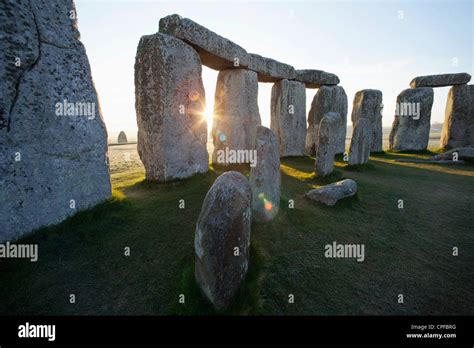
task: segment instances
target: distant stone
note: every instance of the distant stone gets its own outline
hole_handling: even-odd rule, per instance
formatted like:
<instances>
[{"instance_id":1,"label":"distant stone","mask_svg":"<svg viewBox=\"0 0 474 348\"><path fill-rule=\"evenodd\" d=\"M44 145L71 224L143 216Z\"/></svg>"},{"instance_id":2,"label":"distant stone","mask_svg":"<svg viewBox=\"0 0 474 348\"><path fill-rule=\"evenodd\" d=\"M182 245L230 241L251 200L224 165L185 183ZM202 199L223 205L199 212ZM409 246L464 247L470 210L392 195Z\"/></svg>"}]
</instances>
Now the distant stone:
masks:
<instances>
[{"instance_id":1,"label":"distant stone","mask_svg":"<svg viewBox=\"0 0 474 348\"><path fill-rule=\"evenodd\" d=\"M216 70L220 70L239 67L248 67L249 63L249 57L247 51L238 45L195 22L187 18L184 18L176 14L173 14L160 19L159 24L159 32L166 34L171 35L183 40L195 48L199 54L203 65Z\"/></svg>"},{"instance_id":2,"label":"distant stone","mask_svg":"<svg viewBox=\"0 0 474 348\"><path fill-rule=\"evenodd\" d=\"M249 183L245 176L235 171L231 171L223 174L217 178L205 197L196 227L194 244L195 248L195 276L197 283L204 294L217 310L221 310L230 305L247 273L249 264L249 251L252 213L251 204L251 191Z\"/></svg>"},{"instance_id":3,"label":"distant stone","mask_svg":"<svg viewBox=\"0 0 474 348\"><path fill-rule=\"evenodd\" d=\"M306 91L303 83L295 81L291 81L284 79L274 84L272 88L271 101L271 128L277 135L279 143L280 157L295 156L303 156L305 149L306 127Z\"/></svg>"},{"instance_id":4,"label":"distant stone","mask_svg":"<svg viewBox=\"0 0 474 348\"><path fill-rule=\"evenodd\" d=\"M453 161L460 160L470 161L474 161L474 147L460 147L462 148L457 148L450 150L438 155L433 156L433 160L449 160Z\"/></svg>"},{"instance_id":5,"label":"distant stone","mask_svg":"<svg viewBox=\"0 0 474 348\"><path fill-rule=\"evenodd\" d=\"M127 144L128 142L127 137L124 131L121 131L118 136L118 144Z\"/></svg>"},{"instance_id":6,"label":"distant stone","mask_svg":"<svg viewBox=\"0 0 474 348\"><path fill-rule=\"evenodd\" d=\"M445 112L445 119L441 133L440 146L446 149L450 149L458 147L470 147L474 146L474 85L461 85L459 86L454 86L449 90Z\"/></svg>"},{"instance_id":7,"label":"distant stone","mask_svg":"<svg viewBox=\"0 0 474 348\"><path fill-rule=\"evenodd\" d=\"M267 57L263 57L257 54L249 53L249 62L248 69L252 70L258 73L258 82L277 82L283 79L294 79L296 75L295 70L292 66L275 60Z\"/></svg>"},{"instance_id":8,"label":"distant stone","mask_svg":"<svg viewBox=\"0 0 474 348\"><path fill-rule=\"evenodd\" d=\"M257 133L256 147L257 157L257 163L255 167L251 167L249 180L252 192L252 200L253 216L255 220L264 222L272 220L278 213L280 202L280 184L281 180L280 173L280 162L277 137L273 131L263 126L257 126Z\"/></svg>"},{"instance_id":9,"label":"distant stone","mask_svg":"<svg viewBox=\"0 0 474 348\"><path fill-rule=\"evenodd\" d=\"M346 179L341 181L324 186L311 190L305 194L305 198L309 199L328 206L334 206L338 201L342 199L351 197L355 195L357 191L357 184L354 180L350 179Z\"/></svg>"},{"instance_id":10,"label":"distant stone","mask_svg":"<svg viewBox=\"0 0 474 348\"><path fill-rule=\"evenodd\" d=\"M339 113L329 112L322 119L318 128L318 144L315 163L315 171L318 176L325 176L333 172L334 165L334 161L337 145L337 134L339 130L340 121L340 117Z\"/></svg>"},{"instance_id":11,"label":"distant stone","mask_svg":"<svg viewBox=\"0 0 474 348\"><path fill-rule=\"evenodd\" d=\"M314 156L317 148L317 141L319 124L326 113L331 112L337 112L340 116L340 122L336 136L336 154L343 153L345 149L345 142L347 127L347 113L348 107L347 96L342 86L321 86L313 99L310 110L308 114L308 126L305 145L306 151L309 155Z\"/></svg>"},{"instance_id":12,"label":"distant stone","mask_svg":"<svg viewBox=\"0 0 474 348\"><path fill-rule=\"evenodd\" d=\"M433 100L434 93L432 88L423 87L421 88L406 89L399 94L397 98L397 103L395 115L389 139L389 144L390 150L406 151L413 150L424 150L428 147L430 127L431 111Z\"/></svg>"},{"instance_id":13,"label":"distant stone","mask_svg":"<svg viewBox=\"0 0 474 348\"><path fill-rule=\"evenodd\" d=\"M354 129L357 120L364 117L370 121L370 130L372 139L372 143L370 147L370 152L382 152L382 146L382 91L371 89L367 89L356 92L354 99L351 118Z\"/></svg>"},{"instance_id":14,"label":"distant stone","mask_svg":"<svg viewBox=\"0 0 474 348\"><path fill-rule=\"evenodd\" d=\"M23 236L43 226L56 224L79 211L89 208L111 197L111 190L107 152L107 131L103 120L86 50L80 40L76 17L69 16L70 11L75 11L74 1L39 1L0 1L0 50L0 65L0 242L17 240Z\"/></svg>"},{"instance_id":15,"label":"distant stone","mask_svg":"<svg viewBox=\"0 0 474 348\"><path fill-rule=\"evenodd\" d=\"M198 53L190 46L184 42L174 37L160 33L141 37L138 47L135 64L135 85L136 107L138 130L138 152L145 168L147 180L167 181L174 179L189 177L196 173L203 173L208 171L207 135L207 125L206 120L202 115L205 105L205 97L203 84L201 76L201 64Z\"/></svg>"},{"instance_id":16,"label":"distant stone","mask_svg":"<svg viewBox=\"0 0 474 348\"><path fill-rule=\"evenodd\" d=\"M371 122L366 118L359 118L356 122L354 127L351 141L350 145L349 158L348 163L351 165L356 165L363 164L367 163L370 153L370 150L372 142L372 131Z\"/></svg>"},{"instance_id":17,"label":"distant stone","mask_svg":"<svg viewBox=\"0 0 474 348\"><path fill-rule=\"evenodd\" d=\"M325 85L337 85L340 81L338 77L334 74L323 71L321 70L308 69L304 70L296 70L296 75L295 80L305 83L306 88L319 88Z\"/></svg>"},{"instance_id":18,"label":"distant stone","mask_svg":"<svg viewBox=\"0 0 474 348\"><path fill-rule=\"evenodd\" d=\"M256 72L244 69L228 69L219 72L217 82L215 94L213 127L212 132L214 147L212 158L212 163L217 164L226 165L232 163L229 157L221 155L227 150L236 151L244 150L246 154L255 149L255 142L257 127L261 122L258 106L258 84Z\"/></svg>"},{"instance_id":19,"label":"distant stone","mask_svg":"<svg viewBox=\"0 0 474 348\"><path fill-rule=\"evenodd\" d=\"M411 88L428 87L441 87L457 85L465 84L470 81L471 77L468 73L455 73L451 74L443 74L422 76L416 77L412 80L410 84Z\"/></svg>"}]
</instances>

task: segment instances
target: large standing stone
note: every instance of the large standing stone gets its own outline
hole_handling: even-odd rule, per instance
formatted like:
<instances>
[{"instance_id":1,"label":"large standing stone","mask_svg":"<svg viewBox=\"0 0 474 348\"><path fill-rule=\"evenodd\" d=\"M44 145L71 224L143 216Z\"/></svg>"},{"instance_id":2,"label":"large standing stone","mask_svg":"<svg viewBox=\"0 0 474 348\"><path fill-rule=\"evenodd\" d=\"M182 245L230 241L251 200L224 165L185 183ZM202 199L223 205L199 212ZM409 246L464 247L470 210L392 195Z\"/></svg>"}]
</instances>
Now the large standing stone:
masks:
<instances>
[{"instance_id":1,"label":"large standing stone","mask_svg":"<svg viewBox=\"0 0 474 348\"><path fill-rule=\"evenodd\" d=\"M339 200L351 197L355 195L357 191L357 184L354 180L346 179L341 181L337 182L314 189L306 193L304 197L310 200L318 202L328 206L332 206L336 204Z\"/></svg>"},{"instance_id":2,"label":"large standing stone","mask_svg":"<svg viewBox=\"0 0 474 348\"><path fill-rule=\"evenodd\" d=\"M422 88L406 89L398 95L397 100L395 116L390 135L389 144L390 150L397 150L401 151L414 150L424 150L428 147L430 127L431 111L433 100L433 88L423 87Z\"/></svg>"},{"instance_id":3,"label":"large standing stone","mask_svg":"<svg viewBox=\"0 0 474 348\"><path fill-rule=\"evenodd\" d=\"M348 110L347 96L344 90L341 86L321 86L313 99L310 110L308 114L308 128L306 136L306 152L310 155L314 156L317 150L317 141L319 124L326 113L331 112L337 112L340 116L340 122L336 136L337 139L336 154L343 153L345 149L345 143L347 123L347 108Z\"/></svg>"},{"instance_id":4,"label":"large standing stone","mask_svg":"<svg viewBox=\"0 0 474 348\"><path fill-rule=\"evenodd\" d=\"M185 178L197 173L208 172L208 155L206 146L207 138L207 123L202 114L205 107L205 97L201 74L201 63L198 55L193 48L180 40L168 35L159 33L142 37L138 46L135 67L135 85L136 107L138 130L138 152L146 170L146 179L151 180L165 181L177 178Z\"/></svg>"},{"instance_id":5,"label":"large standing stone","mask_svg":"<svg viewBox=\"0 0 474 348\"><path fill-rule=\"evenodd\" d=\"M304 84L296 81L289 81L285 79L274 84L272 88L271 101L271 128L277 135L279 142L280 157L293 156L303 156L305 149L306 127L306 93Z\"/></svg>"},{"instance_id":6,"label":"large standing stone","mask_svg":"<svg viewBox=\"0 0 474 348\"><path fill-rule=\"evenodd\" d=\"M372 142L372 125L368 118L359 118L355 123L352 136L350 145L349 158L348 163L351 165L357 165L367 163L370 153L371 146Z\"/></svg>"},{"instance_id":7,"label":"large standing stone","mask_svg":"<svg viewBox=\"0 0 474 348\"><path fill-rule=\"evenodd\" d=\"M215 94L213 126L212 133L214 145L214 149L212 157L212 162L216 164L227 165L227 161L221 161L220 153L227 148L233 151L244 150L249 151L255 149L255 140L257 127L261 122L258 106L258 88L257 73L253 71L242 69L228 69L219 72L217 82Z\"/></svg>"},{"instance_id":8,"label":"large standing stone","mask_svg":"<svg viewBox=\"0 0 474 348\"><path fill-rule=\"evenodd\" d=\"M458 86L454 86L449 90L445 113L445 119L441 134L440 146L446 149L451 149L457 147L474 146L474 85L462 85Z\"/></svg>"},{"instance_id":9,"label":"large standing stone","mask_svg":"<svg viewBox=\"0 0 474 348\"><path fill-rule=\"evenodd\" d=\"M127 137L124 131L121 131L118 136L118 144L127 144L128 142Z\"/></svg>"},{"instance_id":10,"label":"large standing stone","mask_svg":"<svg viewBox=\"0 0 474 348\"><path fill-rule=\"evenodd\" d=\"M295 70L292 66L280 62L273 59L261 56L257 54L249 53L249 64L248 69L252 70L258 73L258 82L276 82L282 79L294 79L296 75Z\"/></svg>"},{"instance_id":11,"label":"large standing stone","mask_svg":"<svg viewBox=\"0 0 474 348\"><path fill-rule=\"evenodd\" d=\"M351 117L352 123L354 128L357 121L361 118L367 118L370 122L370 130L372 139L372 143L370 147L370 152L381 152L382 150L382 98L382 91L370 89L366 89L357 92L354 97L353 106Z\"/></svg>"},{"instance_id":12,"label":"large standing stone","mask_svg":"<svg viewBox=\"0 0 474 348\"><path fill-rule=\"evenodd\" d=\"M277 215L280 203L280 184L281 180L280 173L280 162L277 137L273 131L263 126L258 126L257 131L256 149L257 157L257 162L256 166L251 168L250 173L250 182L252 193L252 200L253 216L256 221L270 221Z\"/></svg>"},{"instance_id":13,"label":"large standing stone","mask_svg":"<svg viewBox=\"0 0 474 348\"><path fill-rule=\"evenodd\" d=\"M201 58L202 64L216 70L221 70L236 67L247 67L250 61L247 51L238 45L193 21L187 18L184 18L176 14L174 14L160 19L159 24L159 32L174 36L185 41L197 50Z\"/></svg>"},{"instance_id":14,"label":"large standing stone","mask_svg":"<svg viewBox=\"0 0 474 348\"><path fill-rule=\"evenodd\" d=\"M321 70L308 69L304 70L296 70L296 75L295 80L305 83L306 88L319 88L324 85L337 85L340 81L338 77L334 74L323 71Z\"/></svg>"},{"instance_id":15,"label":"large standing stone","mask_svg":"<svg viewBox=\"0 0 474 348\"><path fill-rule=\"evenodd\" d=\"M428 87L441 87L448 86L465 84L469 82L471 78L470 74L464 73L454 73L452 74L443 74L422 76L416 77L411 81L410 86L411 88Z\"/></svg>"},{"instance_id":16,"label":"large standing stone","mask_svg":"<svg viewBox=\"0 0 474 348\"><path fill-rule=\"evenodd\" d=\"M238 172L231 171L223 174L217 178L205 197L196 227L195 236L195 275L197 283L204 294L217 309L222 309L228 306L236 294L248 270L251 223L251 190L248 180Z\"/></svg>"},{"instance_id":17,"label":"large standing stone","mask_svg":"<svg viewBox=\"0 0 474 348\"><path fill-rule=\"evenodd\" d=\"M316 154L315 167L316 174L319 176L325 176L331 173L334 167L334 162L337 146L337 134L339 130L340 120L340 114L333 112L328 112L322 119L318 128L318 145Z\"/></svg>"},{"instance_id":18,"label":"large standing stone","mask_svg":"<svg viewBox=\"0 0 474 348\"><path fill-rule=\"evenodd\" d=\"M0 6L0 25L3 57L0 61L0 242L16 239L29 232L42 226L57 223L79 210L88 208L110 197L111 191L107 153L107 136L91 74L89 63L83 44L79 40L76 20L68 15L76 9L72 1L21 1L1 1Z\"/></svg>"}]
</instances>

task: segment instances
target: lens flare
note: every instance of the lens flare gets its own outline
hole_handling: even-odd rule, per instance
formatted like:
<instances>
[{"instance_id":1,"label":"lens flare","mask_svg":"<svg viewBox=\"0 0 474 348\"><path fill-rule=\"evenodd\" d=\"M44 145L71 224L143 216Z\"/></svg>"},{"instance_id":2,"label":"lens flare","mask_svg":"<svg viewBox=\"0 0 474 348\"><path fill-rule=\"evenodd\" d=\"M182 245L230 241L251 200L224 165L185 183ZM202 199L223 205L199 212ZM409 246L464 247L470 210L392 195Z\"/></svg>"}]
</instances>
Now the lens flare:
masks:
<instances>
[{"instance_id":1,"label":"lens flare","mask_svg":"<svg viewBox=\"0 0 474 348\"><path fill-rule=\"evenodd\" d=\"M189 95L188 94L190 100L193 101L193 102L198 100L199 99L199 95L200 95L198 91L194 90L190 92Z\"/></svg>"}]
</instances>

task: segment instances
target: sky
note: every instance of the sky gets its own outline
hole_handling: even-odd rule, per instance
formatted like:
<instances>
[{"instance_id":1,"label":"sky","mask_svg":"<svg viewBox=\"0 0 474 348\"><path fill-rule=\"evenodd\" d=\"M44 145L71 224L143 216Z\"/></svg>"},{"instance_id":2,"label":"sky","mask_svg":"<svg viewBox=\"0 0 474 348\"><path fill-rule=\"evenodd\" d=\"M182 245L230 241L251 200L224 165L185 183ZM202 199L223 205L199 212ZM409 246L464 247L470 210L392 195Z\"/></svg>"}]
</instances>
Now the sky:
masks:
<instances>
[{"instance_id":1,"label":"sky","mask_svg":"<svg viewBox=\"0 0 474 348\"><path fill-rule=\"evenodd\" d=\"M212 2L192 1L76 0L79 28L89 59L104 118L110 137L124 129L130 139L135 139L137 131L134 94L134 64L137 46L141 36L158 32L159 18L175 13L188 18L233 41L252 53L257 53L291 65L298 69L318 69L337 74L348 97L349 110L348 119L349 125L353 99L356 92L362 89L380 89L383 94L383 126L391 126L394 117L396 97L403 90L409 87L410 80L416 76L442 73L467 72L474 76L474 5L472 0L419 1L236 1ZM263 125L270 126L270 107L271 83L259 83L258 103ZM203 76L208 114L212 114L217 71L204 67ZM443 123L446 99L449 88L436 88L431 123ZM307 113L317 89L306 89Z\"/></svg>"}]
</instances>

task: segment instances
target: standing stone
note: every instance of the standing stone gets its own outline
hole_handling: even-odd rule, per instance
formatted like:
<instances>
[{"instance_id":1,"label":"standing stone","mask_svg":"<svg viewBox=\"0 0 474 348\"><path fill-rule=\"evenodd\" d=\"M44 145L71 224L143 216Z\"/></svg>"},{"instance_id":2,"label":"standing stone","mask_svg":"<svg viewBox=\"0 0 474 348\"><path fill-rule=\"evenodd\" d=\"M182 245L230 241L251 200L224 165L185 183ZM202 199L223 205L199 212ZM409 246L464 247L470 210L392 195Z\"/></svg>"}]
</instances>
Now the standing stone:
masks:
<instances>
[{"instance_id":1,"label":"standing stone","mask_svg":"<svg viewBox=\"0 0 474 348\"><path fill-rule=\"evenodd\" d=\"M395 116L390 134L389 143L390 150L406 151L413 150L426 150L429 140L431 112L433 101L433 97L434 93L432 88L426 87L419 88L407 89L403 91L398 95L397 99Z\"/></svg>"},{"instance_id":2,"label":"standing stone","mask_svg":"<svg viewBox=\"0 0 474 348\"><path fill-rule=\"evenodd\" d=\"M322 119L318 128L318 144L315 163L315 171L318 176L325 176L331 173L334 167L334 161L337 145L337 133L339 132L340 120L340 114L333 112L329 112Z\"/></svg>"},{"instance_id":3,"label":"standing stone","mask_svg":"<svg viewBox=\"0 0 474 348\"><path fill-rule=\"evenodd\" d=\"M273 131L263 126L258 126L257 131L256 151L257 155L257 162L256 166L251 168L250 173L250 184L252 192L252 200L253 216L256 221L270 221L277 215L280 203L280 184L281 180L280 173L280 162L277 137Z\"/></svg>"},{"instance_id":4,"label":"standing stone","mask_svg":"<svg viewBox=\"0 0 474 348\"><path fill-rule=\"evenodd\" d=\"M355 123L355 124L350 145L349 158L348 163L351 165L356 165L363 164L367 163L370 153L371 146L372 142L372 125L368 118L359 118Z\"/></svg>"},{"instance_id":5,"label":"standing stone","mask_svg":"<svg viewBox=\"0 0 474 348\"><path fill-rule=\"evenodd\" d=\"M411 81L410 86L411 88L428 87L440 87L458 85L465 84L469 82L471 78L471 75L464 73L454 73L452 74L443 74L422 76L416 77Z\"/></svg>"},{"instance_id":6,"label":"standing stone","mask_svg":"<svg viewBox=\"0 0 474 348\"><path fill-rule=\"evenodd\" d=\"M321 121L325 114L329 112L337 112L340 116L340 122L336 136L337 140L336 150L336 154L343 153L345 149L345 143L347 123L347 113L348 107L347 96L344 90L341 86L321 86L313 99L308 116L308 128L306 136L306 152L313 157L317 151L317 146L318 128Z\"/></svg>"},{"instance_id":7,"label":"standing stone","mask_svg":"<svg viewBox=\"0 0 474 348\"><path fill-rule=\"evenodd\" d=\"M279 151L281 157L294 156L303 156L305 149L306 125L306 92L304 83L293 81L289 81L285 79L274 84L272 88L271 101L271 128L277 135L279 142Z\"/></svg>"},{"instance_id":8,"label":"standing stone","mask_svg":"<svg viewBox=\"0 0 474 348\"><path fill-rule=\"evenodd\" d=\"M440 144L441 148L450 149L458 147L465 147L474 146L474 85L460 85L458 86L454 86L449 90L445 113L445 119L442 130Z\"/></svg>"},{"instance_id":9,"label":"standing stone","mask_svg":"<svg viewBox=\"0 0 474 348\"><path fill-rule=\"evenodd\" d=\"M0 62L0 242L14 240L42 226L58 223L76 212L90 207L110 197L111 191L107 152L107 132L102 117L96 91L93 84L89 62L83 45L79 40L76 17L72 18L67 14L76 10L73 1L20 1L0 1L1 52L4 56Z\"/></svg>"},{"instance_id":10,"label":"standing stone","mask_svg":"<svg viewBox=\"0 0 474 348\"><path fill-rule=\"evenodd\" d=\"M205 108L205 97L201 73L201 63L198 55L193 48L180 40L168 35L159 33L142 37L138 46L135 67L135 85L136 107L138 130L138 152L146 170L146 179L151 180L165 181L178 178L185 178L197 173L208 172L208 155L206 146L207 136L207 125L206 120L202 115Z\"/></svg>"},{"instance_id":11,"label":"standing stone","mask_svg":"<svg viewBox=\"0 0 474 348\"><path fill-rule=\"evenodd\" d=\"M351 118L354 129L357 121L361 118L365 118L369 120L372 143L370 147L370 152L381 152L382 150L382 97L382 91L370 89L366 89L357 92L354 98Z\"/></svg>"},{"instance_id":12,"label":"standing stone","mask_svg":"<svg viewBox=\"0 0 474 348\"><path fill-rule=\"evenodd\" d=\"M249 183L245 176L235 171L231 171L223 174L217 178L205 197L196 227L194 244L195 248L195 275L197 283L204 294L217 310L223 309L229 305L239 289L248 269L251 223L251 191Z\"/></svg>"},{"instance_id":13,"label":"standing stone","mask_svg":"<svg viewBox=\"0 0 474 348\"><path fill-rule=\"evenodd\" d=\"M257 126L261 124L260 116L258 106L258 88L257 73L249 70L241 69L228 69L219 72L216 86L214 108L214 114L212 134L214 146L212 161L215 164L225 165L230 163L221 160L220 154L227 148L234 151L241 150L249 151L255 149L255 142Z\"/></svg>"},{"instance_id":14,"label":"standing stone","mask_svg":"<svg viewBox=\"0 0 474 348\"><path fill-rule=\"evenodd\" d=\"M118 144L127 144L128 142L127 137L124 131L121 131L118 136Z\"/></svg>"}]
</instances>

